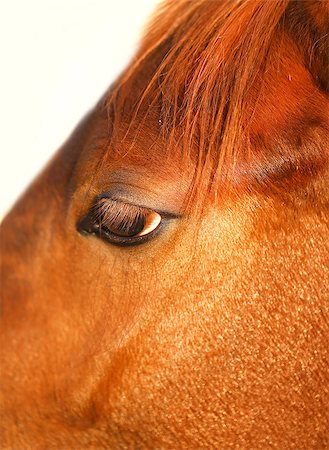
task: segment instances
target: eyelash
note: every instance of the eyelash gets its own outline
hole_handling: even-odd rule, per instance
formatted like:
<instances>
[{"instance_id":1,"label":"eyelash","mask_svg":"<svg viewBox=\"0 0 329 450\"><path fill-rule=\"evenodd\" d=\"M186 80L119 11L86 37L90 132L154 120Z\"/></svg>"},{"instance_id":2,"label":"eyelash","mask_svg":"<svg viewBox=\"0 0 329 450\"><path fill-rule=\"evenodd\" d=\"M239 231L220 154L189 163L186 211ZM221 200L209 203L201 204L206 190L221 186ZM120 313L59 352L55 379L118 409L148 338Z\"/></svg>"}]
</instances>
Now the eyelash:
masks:
<instances>
[{"instance_id":1,"label":"eyelash","mask_svg":"<svg viewBox=\"0 0 329 450\"><path fill-rule=\"evenodd\" d=\"M122 246L130 246L144 243L155 237L163 227L166 221L175 217L175 215L156 211L143 207L124 202L123 201L104 196L97 199L87 215L79 222L77 228L80 233L85 234L92 234L111 244ZM148 227L151 231L147 232ZM136 232L134 235L134 226Z\"/></svg>"}]
</instances>

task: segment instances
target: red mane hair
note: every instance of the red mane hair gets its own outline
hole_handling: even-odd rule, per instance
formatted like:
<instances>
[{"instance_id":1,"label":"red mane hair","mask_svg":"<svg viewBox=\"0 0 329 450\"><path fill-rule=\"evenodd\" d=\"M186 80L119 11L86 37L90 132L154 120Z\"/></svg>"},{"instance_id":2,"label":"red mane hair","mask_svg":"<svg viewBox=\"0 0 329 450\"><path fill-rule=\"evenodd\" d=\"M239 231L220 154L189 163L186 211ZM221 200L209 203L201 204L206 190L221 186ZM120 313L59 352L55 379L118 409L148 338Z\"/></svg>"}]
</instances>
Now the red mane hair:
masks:
<instances>
[{"instance_id":1,"label":"red mane hair","mask_svg":"<svg viewBox=\"0 0 329 450\"><path fill-rule=\"evenodd\" d=\"M324 2L248 0L223 0L219 1L199 0L169 0L162 5L147 32L137 56L120 79L108 99L108 103L116 118L115 123L120 124L122 114L129 115L131 123L139 114L144 114L144 119L152 114L158 117L167 154L180 149L184 160L194 160L196 169L192 188L197 186L206 171L210 172L210 186L216 186L215 180L229 180L231 185L241 184L269 186L289 180L299 181L317 172L327 157L322 147L328 131L325 114L327 100L324 93L328 88L326 74L329 60L327 27L328 9Z\"/></svg>"}]
</instances>

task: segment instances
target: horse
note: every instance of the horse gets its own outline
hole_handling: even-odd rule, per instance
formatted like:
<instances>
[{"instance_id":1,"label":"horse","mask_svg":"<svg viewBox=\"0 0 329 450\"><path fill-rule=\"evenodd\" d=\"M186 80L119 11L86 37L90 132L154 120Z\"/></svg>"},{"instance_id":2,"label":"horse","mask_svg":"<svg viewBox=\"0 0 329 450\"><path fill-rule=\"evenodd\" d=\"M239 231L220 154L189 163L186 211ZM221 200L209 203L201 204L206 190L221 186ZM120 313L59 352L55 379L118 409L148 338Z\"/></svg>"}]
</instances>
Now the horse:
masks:
<instances>
[{"instance_id":1,"label":"horse","mask_svg":"<svg viewBox=\"0 0 329 450\"><path fill-rule=\"evenodd\" d=\"M329 11L327 2L315 0L168 0L159 6L133 59L9 213L2 223L2 449L329 449L329 300L328 62Z\"/></svg>"}]
</instances>

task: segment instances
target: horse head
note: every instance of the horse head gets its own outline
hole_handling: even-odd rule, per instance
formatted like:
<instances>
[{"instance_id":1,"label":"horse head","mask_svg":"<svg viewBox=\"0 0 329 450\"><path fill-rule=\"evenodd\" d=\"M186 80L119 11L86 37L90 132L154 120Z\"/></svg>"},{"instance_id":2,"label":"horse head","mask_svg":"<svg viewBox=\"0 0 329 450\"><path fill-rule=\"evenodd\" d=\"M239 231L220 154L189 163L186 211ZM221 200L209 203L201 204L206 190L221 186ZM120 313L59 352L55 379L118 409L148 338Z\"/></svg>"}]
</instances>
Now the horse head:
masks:
<instances>
[{"instance_id":1,"label":"horse head","mask_svg":"<svg viewBox=\"0 0 329 450\"><path fill-rule=\"evenodd\" d=\"M2 336L3 436L5 448L108 448L218 449L237 448L320 449L329 446L329 368L328 169L328 7L323 1L170 0L158 10L133 61L86 117L2 223Z\"/></svg>"}]
</instances>

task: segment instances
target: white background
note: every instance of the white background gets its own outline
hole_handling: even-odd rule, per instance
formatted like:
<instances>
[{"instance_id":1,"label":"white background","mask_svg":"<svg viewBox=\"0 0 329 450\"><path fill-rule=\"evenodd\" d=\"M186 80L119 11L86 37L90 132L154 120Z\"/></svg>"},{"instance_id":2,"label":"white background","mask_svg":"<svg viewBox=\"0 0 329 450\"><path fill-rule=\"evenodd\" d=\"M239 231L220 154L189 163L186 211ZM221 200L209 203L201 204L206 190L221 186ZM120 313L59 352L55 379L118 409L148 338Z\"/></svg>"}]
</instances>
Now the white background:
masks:
<instances>
[{"instance_id":1,"label":"white background","mask_svg":"<svg viewBox=\"0 0 329 450\"><path fill-rule=\"evenodd\" d=\"M0 0L0 120L1 125L0 204L0 219L6 213L12 204L55 151L63 142L81 118L96 102L129 61L136 48L144 26L159 0Z\"/></svg>"}]
</instances>

